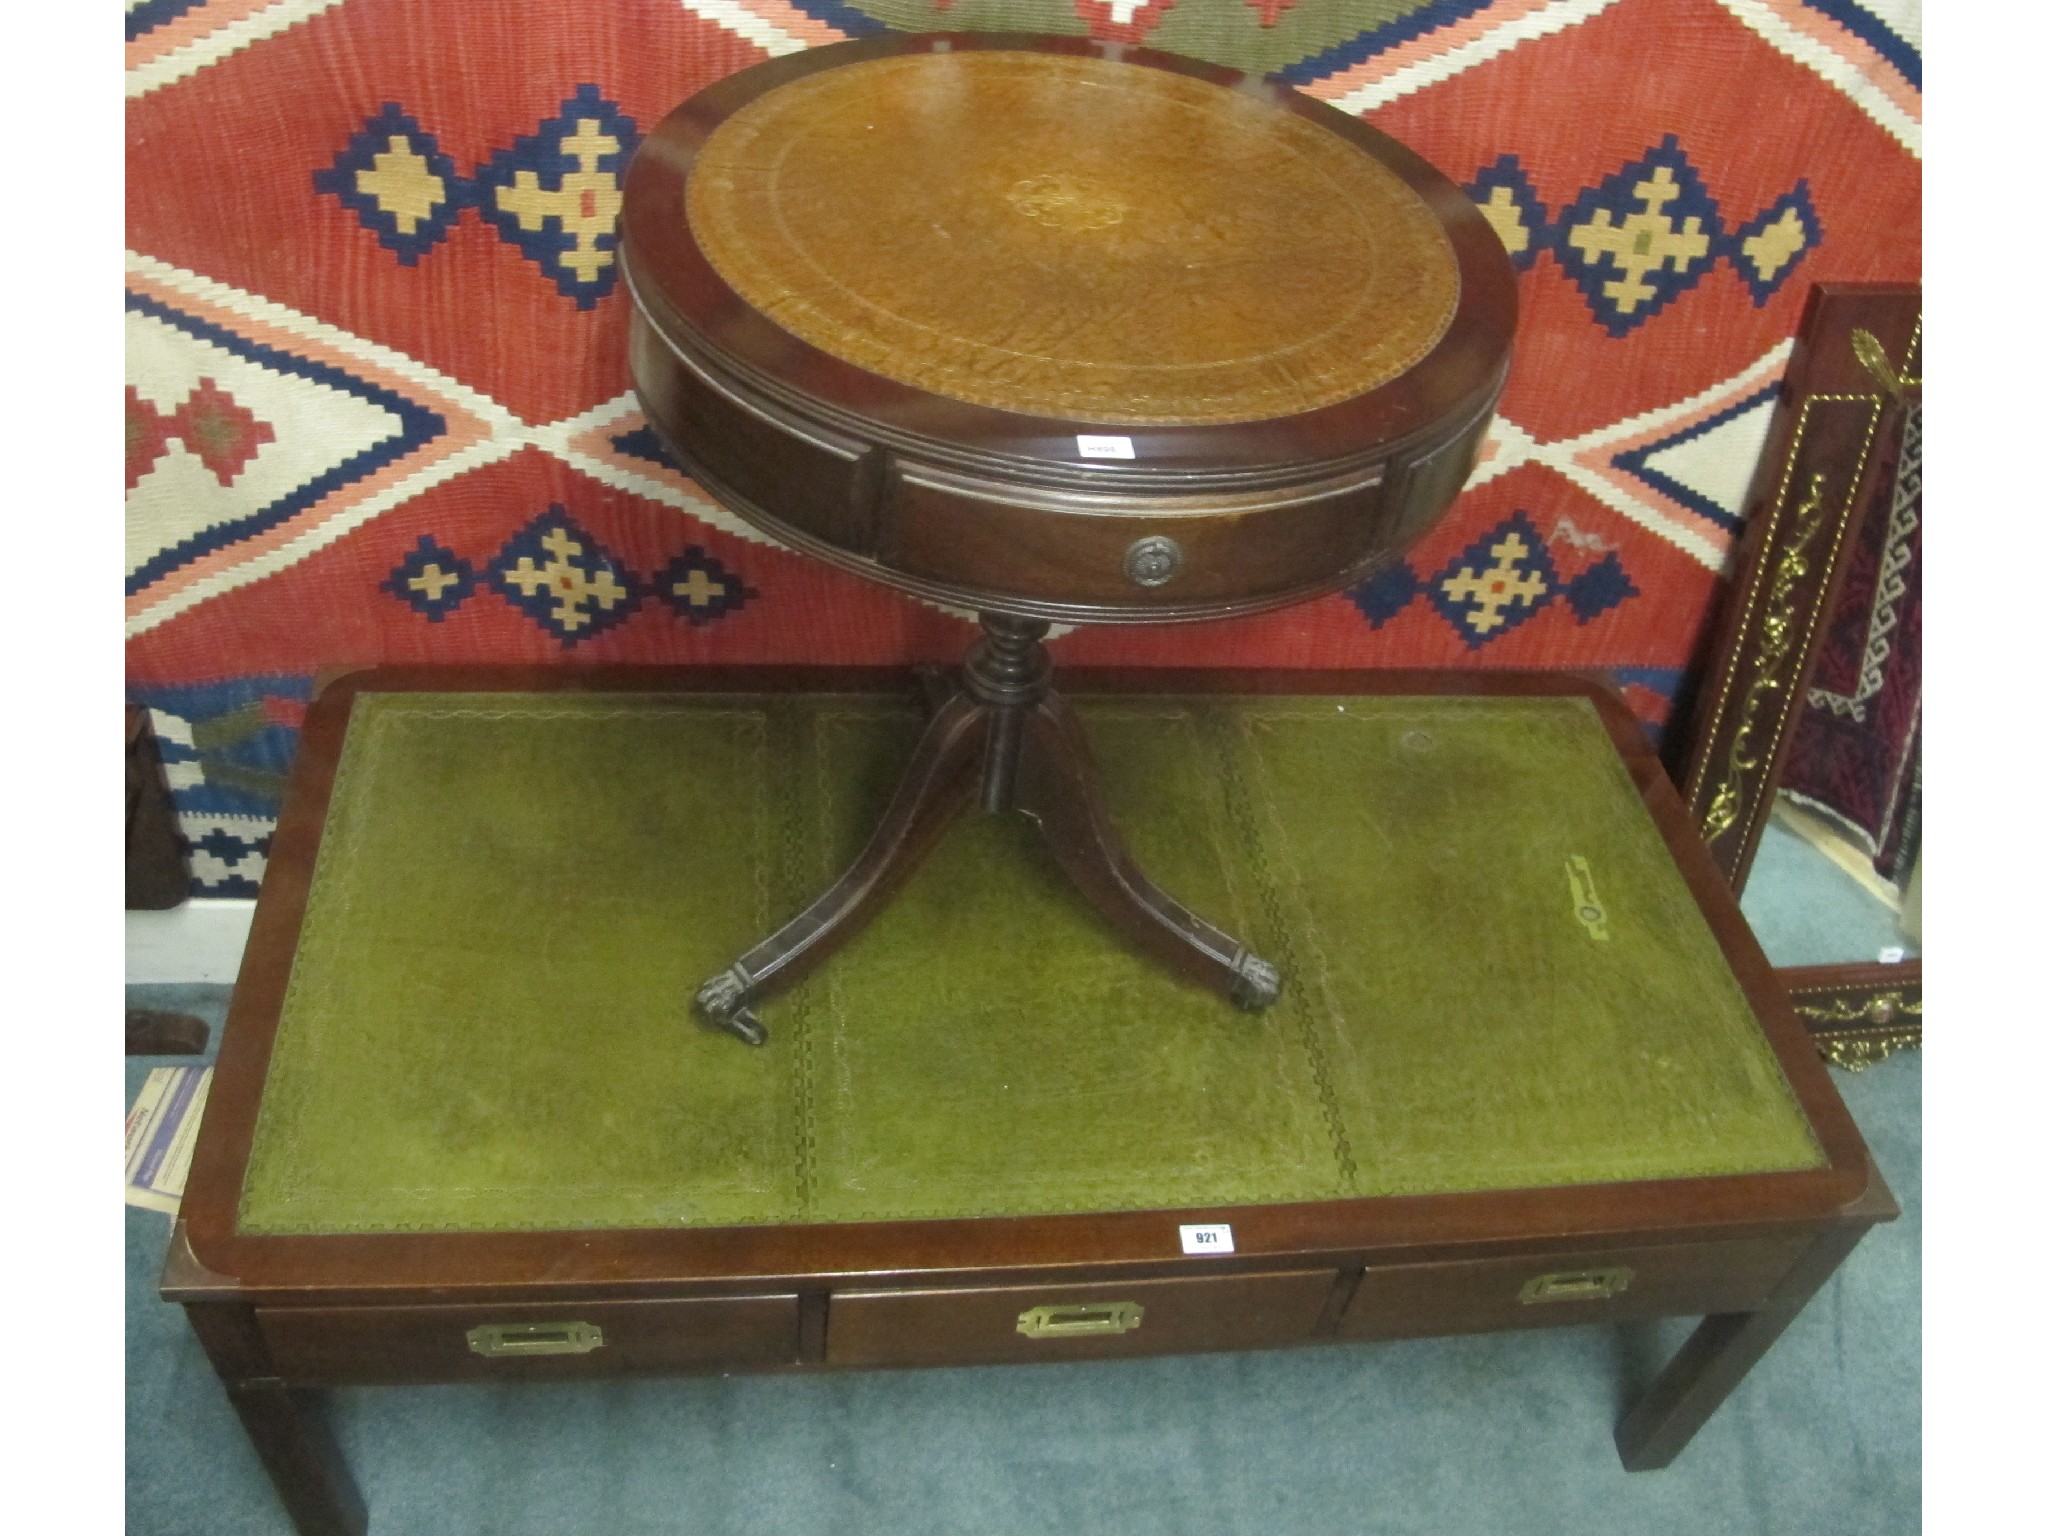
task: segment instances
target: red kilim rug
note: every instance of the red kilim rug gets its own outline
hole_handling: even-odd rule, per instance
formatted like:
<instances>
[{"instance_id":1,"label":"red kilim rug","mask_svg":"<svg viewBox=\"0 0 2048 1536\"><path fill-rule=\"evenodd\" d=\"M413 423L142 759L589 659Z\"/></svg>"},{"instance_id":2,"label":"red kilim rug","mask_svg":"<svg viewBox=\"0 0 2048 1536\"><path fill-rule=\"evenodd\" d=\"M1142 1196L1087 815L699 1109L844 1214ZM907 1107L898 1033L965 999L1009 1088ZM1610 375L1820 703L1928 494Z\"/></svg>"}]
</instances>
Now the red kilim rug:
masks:
<instances>
[{"instance_id":1,"label":"red kilim rug","mask_svg":"<svg viewBox=\"0 0 2048 1536\"><path fill-rule=\"evenodd\" d=\"M643 135L689 93L762 58L879 30L1030 30L1119 38L1271 75L1377 123L1466 186L1521 269L1523 317L1515 369L1480 470L1448 518L1398 565L1357 589L1275 615L1214 625L1082 630L1054 642L1063 663L1604 668L1654 728L1695 655L1808 284L1817 280L1914 280L1919 276L1919 0L623 0L583 7L538 0L132 0L127 11L127 613L130 696L153 709L203 892L254 891L312 674L335 664L952 660L968 636L961 620L767 544L666 463L633 405L613 236L622 170ZM575 606L535 600L533 574L557 565L581 574Z\"/></svg>"}]
</instances>

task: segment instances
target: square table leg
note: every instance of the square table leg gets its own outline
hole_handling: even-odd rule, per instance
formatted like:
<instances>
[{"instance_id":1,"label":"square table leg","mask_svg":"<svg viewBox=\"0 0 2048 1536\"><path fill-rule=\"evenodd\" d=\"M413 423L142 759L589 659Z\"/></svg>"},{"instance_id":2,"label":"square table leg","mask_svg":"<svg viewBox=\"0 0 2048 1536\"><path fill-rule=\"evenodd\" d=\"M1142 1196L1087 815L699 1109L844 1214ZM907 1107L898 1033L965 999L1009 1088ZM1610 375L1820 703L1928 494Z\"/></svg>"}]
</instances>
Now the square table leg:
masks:
<instances>
[{"instance_id":1,"label":"square table leg","mask_svg":"<svg viewBox=\"0 0 2048 1536\"><path fill-rule=\"evenodd\" d=\"M250 1307L227 1304L187 1304L186 1313L299 1536L364 1536L368 1524L364 1503L312 1391L291 1388L273 1372Z\"/></svg>"},{"instance_id":2,"label":"square table leg","mask_svg":"<svg viewBox=\"0 0 2048 1536\"><path fill-rule=\"evenodd\" d=\"M1875 1221L1850 1219L1828 1228L1813 1241L1761 1309L1706 1316L1616 1427L1615 1440L1624 1468L1631 1472L1663 1469L1673 1461L1837 1269Z\"/></svg>"}]
</instances>

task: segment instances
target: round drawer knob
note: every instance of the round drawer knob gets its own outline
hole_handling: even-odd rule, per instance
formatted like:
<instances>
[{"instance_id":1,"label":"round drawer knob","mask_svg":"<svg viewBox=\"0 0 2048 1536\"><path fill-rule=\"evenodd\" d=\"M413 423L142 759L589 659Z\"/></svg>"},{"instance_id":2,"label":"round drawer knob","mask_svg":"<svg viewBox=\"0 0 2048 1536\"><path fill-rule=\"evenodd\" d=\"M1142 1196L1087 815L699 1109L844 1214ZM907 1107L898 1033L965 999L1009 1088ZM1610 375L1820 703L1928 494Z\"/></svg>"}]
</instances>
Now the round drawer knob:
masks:
<instances>
[{"instance_id":1,"label":"round drawer knob","mask_svg":"<svg viewBox=\"0 0 2048 1536\"><path fill-rule=\"evenodd\" d=\"M1135 541L1127 550L1123 564L1124 572L1131 581L1143 587L1160 587L1179 575L1183 562L1183 551L1173 539L1162 536L1149 536Z\"/></svg>"}]
</instances>

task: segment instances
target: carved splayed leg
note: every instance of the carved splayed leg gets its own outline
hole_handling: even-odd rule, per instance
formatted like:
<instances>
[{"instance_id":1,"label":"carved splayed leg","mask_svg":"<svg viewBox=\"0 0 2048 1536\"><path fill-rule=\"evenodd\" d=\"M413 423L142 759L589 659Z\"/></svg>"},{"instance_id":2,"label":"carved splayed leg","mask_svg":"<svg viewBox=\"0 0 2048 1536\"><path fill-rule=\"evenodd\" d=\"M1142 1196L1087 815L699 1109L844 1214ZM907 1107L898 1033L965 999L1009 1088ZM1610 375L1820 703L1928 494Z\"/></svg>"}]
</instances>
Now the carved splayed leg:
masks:
<instances>
[{"instance_id":1,"label":"carved splayed leg","mask_svg":"<svg viewBox=\"0 0 2048 1536\"><path fill-rule=\"evenodd\" d=\"M1043 644L1044 622L984 613L984 635L967 657L961 690L941 696L927 684L924 697L936 704L912 760L864 851L829 890L697 990L693 1007L702 1021L757 1046L766 1043L768 1030L751 1005L800 978L853 935L907 880L973 795L988 811L1022 810L1035 821L1060 865L1087 899L1140 950L1251 1013L1269 1007L1281 993L1277 968L1154 885L1123 846L1101 798L1082 728L1071 708L1051 686L1052 662Z\"/></svg>"},{"instance_id":2,"label":"carved splayed leg","mask_svg":"<svg viewBox=\"0 0 2048 1536\"><path fill-rule=\"evenodd\" d=\"M1278 970L1229 933L1188 908L1152 882L1125 847L1101 797L1096 772L1080 722L1065 698L1050 692L1031 714L1021 755L1016 803L1034 818L1055 860L1096 909L1143 952L1252 1013L1276 1002L1283 984Z\"/></svg>"}]
</instances>

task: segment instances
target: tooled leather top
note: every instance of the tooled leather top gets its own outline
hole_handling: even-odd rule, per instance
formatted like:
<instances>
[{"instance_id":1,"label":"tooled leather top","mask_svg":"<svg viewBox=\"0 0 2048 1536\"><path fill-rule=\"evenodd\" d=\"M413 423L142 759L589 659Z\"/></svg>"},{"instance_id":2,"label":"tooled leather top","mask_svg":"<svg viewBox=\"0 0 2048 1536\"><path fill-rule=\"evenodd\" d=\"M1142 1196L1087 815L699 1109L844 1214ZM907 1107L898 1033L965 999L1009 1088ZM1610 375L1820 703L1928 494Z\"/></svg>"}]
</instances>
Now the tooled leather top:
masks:
<instances>
[{"instance_id":1,"label":"tooled leather top","mask_svg":"<svg viewBox=\"0 0 2048 1536\"><path fill-rule=\"evenodd\" d=\"M1460 296L1456 258L1434 214L1405 182L1352 142L1272 102L1266 94L1103 59L1004 50L885 57L819 72L775 89L735 113L705 140L689 176L686 216L706 259L748 304L811 345L872 372L934 394L1019 412L1111 424L1204 424L1267 419L1315 409L1372 390L1419 363L1448 327Z\"/></svg>"}]
</instances>

